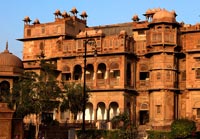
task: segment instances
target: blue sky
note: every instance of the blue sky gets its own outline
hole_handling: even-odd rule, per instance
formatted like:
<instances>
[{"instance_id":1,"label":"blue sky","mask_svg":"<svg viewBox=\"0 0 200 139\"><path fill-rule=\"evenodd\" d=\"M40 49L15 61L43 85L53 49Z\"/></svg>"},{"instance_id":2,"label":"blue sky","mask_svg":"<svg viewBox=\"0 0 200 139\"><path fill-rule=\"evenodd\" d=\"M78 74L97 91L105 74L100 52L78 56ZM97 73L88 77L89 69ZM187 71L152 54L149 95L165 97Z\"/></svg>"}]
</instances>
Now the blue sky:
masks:
<instances>
[{"instance_id":1,"label":"blue sky","mask_svg":"<svg viewBox=\"0 0 200 139\"><path fill-rule=\"evenodd\" d=\"M148 9L157 8L164 8L170 11L175 10L177 14L177 21L179 22L183 21L188 24L195 24L200 22L200 0L2 0L0 6L0 53L5 49L6 41L8 41L9 45L9 50L14 54L21 58L22 58L22 54L23 44L15 39L19 38L23 38L23 28L24 24L22 20L23 20L25 16L29 16L32 20L39 19L41 23L50 22L54 21L54 16L53 14L56 9L59 9L62 13L64 10L68 12L75 6L79 12L78 15L80 15L82 11L86 11L88 15L87 22L88 26L94 26L111 24L127 22L131 22L131 19L134 14L138 14L140 19L145 20L143 15Z\"/></svg>"}]
</instances>

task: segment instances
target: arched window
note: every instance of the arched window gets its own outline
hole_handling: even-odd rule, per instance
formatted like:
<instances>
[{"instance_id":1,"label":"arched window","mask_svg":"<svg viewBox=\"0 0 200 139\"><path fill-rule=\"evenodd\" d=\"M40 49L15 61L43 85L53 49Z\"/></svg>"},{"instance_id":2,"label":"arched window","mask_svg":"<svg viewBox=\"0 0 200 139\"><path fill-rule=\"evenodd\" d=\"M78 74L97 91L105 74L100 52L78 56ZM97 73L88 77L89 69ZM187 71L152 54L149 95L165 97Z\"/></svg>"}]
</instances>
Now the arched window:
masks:
<instances>
[{"instance_id":1,"label":"arched window","mask_svg":"<svg viewBox=\"0 0 200 139\"><path fill-rule=\"evenodd\" d=\"M105 79L106 77L106 65L104 63L100 63L98 66L97 73L97 79Z\"/></svg>"},{"instance_id":2,"label":"arched window","mask_svg":"<svg viewBox=\"0 0 200 139\"><path fill-rule=\"evenodd\" d=\"M97 120L106 120L107 114L106 107L104 102L99 102L97 106Z\"/></svg>"},{"instance_id":3,"label":"arched window","mask_svg":"<svg viewBox=\"0 0 200 139\"><path fill-rule=\"evenodd\" d=\"M89 120L90 121L94 120L94 115L93 108L93 104L89 102L86 104L85 116L85 120Z\"/></svg>"},{"instance_id":4,"label":"arched window","mask_svg":"<svg viewBox=\"0 0 200 139\"><path fill-rule=\"evenodd\" d=\"M74 80L81 80L82 74L82 69L80 65L76 65L74 68L73 77Z\"/></svg>"},{"instance_id":5,"label":"arched window","mask_svg":"<svg viewBox=\"0 0 200 139\"><path fill-rule=\"evenodd\" d=\"M5 101L7 96L9 95L10 91L10 83L7 81L2 81L0 84L0 102L1 102Z\"/></svg>"},{"instance_id":6,"label":"arched window","mask_svg":"<svg viewBox=\"0 0 200 139\"><path fill-rule=\"evenodd\" d=\"M111 102L109 108L109 118L110 120L114 117L118 115L119 115L120 111L119 113L119 106L117 102Z\"/></svg>"},{"instance_id":7,"label":"arched window","mask_svg":"<svg viewBox=\"0 0 200 139\"><path fill-rule=\"evenodd\" d=\"M86 80L92 80L94 77L94 68L92 64L88 64L86 68Z\"/></svg>"}]
</instances>

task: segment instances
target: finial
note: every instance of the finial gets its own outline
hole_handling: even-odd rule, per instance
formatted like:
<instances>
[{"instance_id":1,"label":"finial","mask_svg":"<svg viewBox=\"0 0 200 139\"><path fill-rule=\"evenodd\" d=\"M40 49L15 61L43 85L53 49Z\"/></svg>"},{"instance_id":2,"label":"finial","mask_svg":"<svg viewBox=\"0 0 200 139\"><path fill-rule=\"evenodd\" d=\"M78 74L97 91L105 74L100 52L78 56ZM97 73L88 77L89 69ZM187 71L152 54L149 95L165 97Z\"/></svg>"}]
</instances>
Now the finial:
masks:
<instances>
[{"instance_id":1,"label":"finial","mask_svg":"<svg viewBox=\"0 0 200 139\"><path fill-rule=\"evenodd\" d=\"M6 43L6 50L8 50L8 40Z\"/></svg>"},{"instance_id":2,"label":"finial","mask_svg":"<svg viewBox=\"0 0 200 139\"><path fill-rule=\"evenodd\" d=\"M5 48L4 52L9 52L8 49L8 40L6 43L6 50Z\"/></svg>"}]
</instances>

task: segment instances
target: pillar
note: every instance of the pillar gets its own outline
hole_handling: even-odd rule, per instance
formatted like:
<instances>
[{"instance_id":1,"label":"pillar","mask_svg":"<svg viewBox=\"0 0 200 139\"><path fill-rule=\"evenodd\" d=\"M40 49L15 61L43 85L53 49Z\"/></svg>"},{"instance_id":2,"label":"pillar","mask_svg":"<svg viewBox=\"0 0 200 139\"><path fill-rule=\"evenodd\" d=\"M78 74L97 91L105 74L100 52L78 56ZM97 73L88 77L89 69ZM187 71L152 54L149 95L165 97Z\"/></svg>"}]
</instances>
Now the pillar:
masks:
<instances>
[{"instance_id":1,"label":"pillar","mask_svg":"<svg viewBox=\"0 0 200 139\"><path fill-rule=\"evenodd\" d=\"M11 139L12 137L12 118L14 111L10 110L7 106L7 103L0 103L0 138L5 139ZM20 133L16 134L20 137L22 137L22 133Z\"/></svg>"}]
</instances>

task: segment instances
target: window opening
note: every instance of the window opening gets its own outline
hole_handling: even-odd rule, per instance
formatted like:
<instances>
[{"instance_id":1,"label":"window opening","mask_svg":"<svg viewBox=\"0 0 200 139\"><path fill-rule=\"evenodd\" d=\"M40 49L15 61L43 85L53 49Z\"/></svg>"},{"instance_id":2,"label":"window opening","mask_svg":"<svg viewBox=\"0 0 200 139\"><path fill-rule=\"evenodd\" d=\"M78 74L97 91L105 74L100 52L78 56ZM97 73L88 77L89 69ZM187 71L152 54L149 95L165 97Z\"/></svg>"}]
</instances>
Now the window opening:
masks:
<instances>
[{"instance_id":1,"label":"window opening","mask_svg":"<svg viewBox=\"0 0 200 139\"><path fill-rule=\"evenodd\" d=\"M140 72L140 80L148 80L149 78L149 72Z\"/></svg>"}]
</instances>

